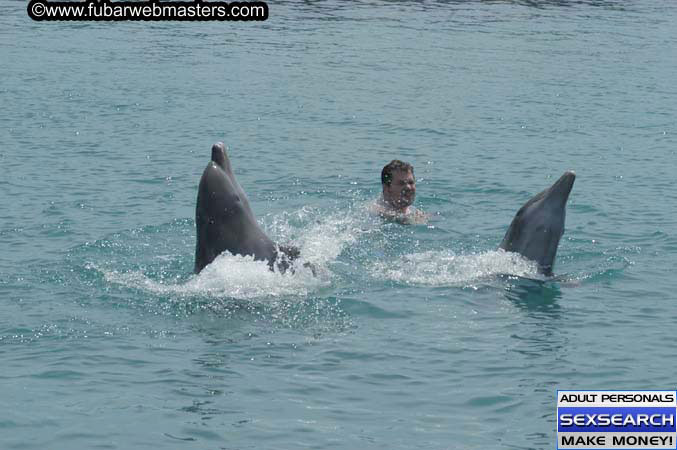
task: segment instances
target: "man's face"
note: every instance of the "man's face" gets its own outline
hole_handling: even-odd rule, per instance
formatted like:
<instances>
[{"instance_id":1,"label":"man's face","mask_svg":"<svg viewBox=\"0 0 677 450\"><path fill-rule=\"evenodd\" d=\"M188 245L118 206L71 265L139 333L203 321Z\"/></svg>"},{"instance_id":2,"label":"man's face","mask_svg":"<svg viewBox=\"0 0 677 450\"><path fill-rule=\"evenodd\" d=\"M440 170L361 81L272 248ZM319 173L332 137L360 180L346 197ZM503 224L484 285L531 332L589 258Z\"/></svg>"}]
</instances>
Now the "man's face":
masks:
<instances>
[{"instance_id":1,"label":"man's face","mask_svg":"<svg viewBox=\"0 0 677 450\"><path fill-rule=\"evenodd\" d=\"M410 171L401 171L397 170L392 173L392 179L390 185L383 185L383 197L386 202L395 208L400 209L404 209L413 204L415 198L416 188L414 174Z\"/></svg>"}]
</instances>

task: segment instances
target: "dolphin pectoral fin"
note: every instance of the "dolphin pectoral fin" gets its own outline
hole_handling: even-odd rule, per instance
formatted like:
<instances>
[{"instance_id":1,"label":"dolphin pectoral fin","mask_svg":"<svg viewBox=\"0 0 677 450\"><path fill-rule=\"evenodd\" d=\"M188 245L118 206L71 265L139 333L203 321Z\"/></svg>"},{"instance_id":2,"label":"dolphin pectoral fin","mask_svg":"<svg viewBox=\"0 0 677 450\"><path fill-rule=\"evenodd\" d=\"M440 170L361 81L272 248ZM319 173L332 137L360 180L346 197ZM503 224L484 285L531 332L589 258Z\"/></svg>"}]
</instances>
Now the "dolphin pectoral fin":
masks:
<instances>
[{"instance_id":1,"label":"dolphin pectoral fin","mask_svg":"<svg viewBox=\"0 0 677 450\"><path fill-rule=\"evenodd\" d=\"M287 269L291 267L293 272L292 264L300 255L300 251L297 246L287 245L277 245L278 251L275 256L274 260L269 262L271 269L276 266L281 273L285 273Z\"/></svg>"},{"instance_id":2,"label":"dolphin pectoral fin","mask_svg":"<svg viewBox=\"0 0 677 450\"><path fill-rule=\"evenodd\" d=\"M278 245L279 249L291 262L300 256L300 251L297 246L289 245Z\"/></svg>"},{"instance_id":3,"label":"dolphin pectoral fin","mask_svg":"<svg viewBox=\"0 0 677 450\"><path fill-rule=\"evenodd\" d=\"M298 247L291 245L278 245L279 253L276 255L275 264L281 273L285 273L288 268L294 274L294 261L299 258L301 253ZM314 276L317 276L316 266L309 262L304 262L302 267L309 268ZM273 268L271 263L271 269Z\"/></svg>"},{"instance_id":4,"label":"dolphin pectoral fin","mask_svg":"<svg viewBox=\"0 0 677 450\"><path fill-rule=\"evenodd\" d=\"M303 267L308 268L310 269L313 276L313 277L317 277L317 270L315 265L309 262L307 262L303 264Z\"/></svg>"}]
</instances>

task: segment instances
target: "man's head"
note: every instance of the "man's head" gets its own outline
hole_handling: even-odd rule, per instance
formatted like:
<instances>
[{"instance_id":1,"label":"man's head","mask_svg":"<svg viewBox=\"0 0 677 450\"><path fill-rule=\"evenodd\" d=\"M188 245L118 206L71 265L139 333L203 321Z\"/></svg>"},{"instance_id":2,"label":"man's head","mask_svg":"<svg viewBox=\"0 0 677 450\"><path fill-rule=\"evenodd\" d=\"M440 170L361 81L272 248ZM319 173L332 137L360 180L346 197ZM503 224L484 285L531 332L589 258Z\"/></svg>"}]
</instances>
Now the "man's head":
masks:
<instances>
[{"instance_id":1,"label":"man's head","mask_svg":"<svg viewBox=\"0 0 677 450\"><path fill-rule=\"evenodd\" d=\"M384 201L394 209L404 211L414 202L416 190L414 171L413 166L400 160L393 160L384 167L381 174Z\"/></svg>"}]
</instances>

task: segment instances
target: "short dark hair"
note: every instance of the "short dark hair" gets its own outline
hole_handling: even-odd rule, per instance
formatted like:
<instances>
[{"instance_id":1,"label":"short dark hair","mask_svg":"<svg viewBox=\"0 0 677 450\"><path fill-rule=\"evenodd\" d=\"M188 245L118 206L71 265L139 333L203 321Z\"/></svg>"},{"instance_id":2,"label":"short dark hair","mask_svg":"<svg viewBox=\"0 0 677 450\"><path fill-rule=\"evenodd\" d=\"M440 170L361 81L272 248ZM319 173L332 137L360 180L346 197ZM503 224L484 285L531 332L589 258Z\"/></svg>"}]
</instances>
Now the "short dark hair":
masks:
<instances>
[{"instance_id":1,"label":"short dark hair","mask_svg":"<svg viewBox=\"0 0 677 450\"><path fill-rule=\"evenodd\" d=\"M392 181L394 171L410 172L414 175L414 169L412 165L408 163L404 162L400 160L393 160L383 167L381 174L381 180L383 185L390 185Z\"/></svg>"}]
</instances>

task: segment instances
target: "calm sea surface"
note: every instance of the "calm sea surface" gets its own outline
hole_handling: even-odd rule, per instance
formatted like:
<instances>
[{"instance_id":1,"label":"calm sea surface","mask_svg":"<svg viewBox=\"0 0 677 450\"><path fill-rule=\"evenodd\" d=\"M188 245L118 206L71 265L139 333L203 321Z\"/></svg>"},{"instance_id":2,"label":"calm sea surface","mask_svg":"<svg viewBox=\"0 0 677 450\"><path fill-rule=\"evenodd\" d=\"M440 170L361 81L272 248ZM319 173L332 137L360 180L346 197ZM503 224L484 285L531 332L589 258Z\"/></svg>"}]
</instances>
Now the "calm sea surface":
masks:
<instances>
[{"instance_id":1,"label":"calm sea surface","mask_svg":"<svg viewBox=\"0 0 677 450\"><path fill-rule=\"evenodd\" d=\"M677 191L677 10L673 1L412 2L270 1L270 20L250 23L32 22L23 1L0 1L0 449L178 448L223 449L541 449L555 446L555 393L557 389L675 389L677 385L677 281ZM199 177L209 159L212 143L226 142L235 171L263 228L278 242L294 242L319 271L281 276L246 258L224 255L199 276L192 275L195 236L194 209ZM518 207L570 168L577 172L553 280L538 280L531 264L495 251ZM366 213L367 205L380 194L380 168L393 157L413 162L418 180L417 206L433 215L428 227L384 223Z\"/></svg>"}]
</instances>

